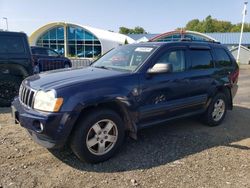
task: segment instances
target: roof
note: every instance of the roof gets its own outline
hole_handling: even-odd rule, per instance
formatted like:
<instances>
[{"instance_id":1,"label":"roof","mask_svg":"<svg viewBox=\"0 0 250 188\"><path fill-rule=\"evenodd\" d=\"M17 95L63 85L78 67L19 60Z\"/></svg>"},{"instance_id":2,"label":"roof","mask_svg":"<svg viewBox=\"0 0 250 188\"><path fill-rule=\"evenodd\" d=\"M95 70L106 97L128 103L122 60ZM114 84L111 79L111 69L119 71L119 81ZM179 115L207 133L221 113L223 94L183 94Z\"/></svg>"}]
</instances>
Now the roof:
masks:
<instances>
[{"instance_id":1,"label":"roof","mask_svg":"<svg viewBox=\"0 0 250 188\"><path fill-rule=\"evenodd\" d=\"M165 42L150 42L136 43L128 44L133 46L150 47L152 46L157 47L171 45L185 44L190 45L201 46L201 47L209 45L220 45L220 44L207 41L201 41L203 42L199 41L169 41Z\"/></svg>"},{"instance_id":2,"label":"roof","mask_svg":"<svg viewBox=\"0 0 250 188\"><path fill-rule=\"evenodd\" d=\"M19 35L23 36L23 35L27 36L26 33L22 32L10 31L6 31L0 30L0 34L3 35L17 35L21 36Z\"/></svg>"},{"instance_id":3,"label":"roof","mask_svg":"<svg viewBox=\"0 0 250 188\"><path fill-rule=\"evenodd\" d=\"M206 34L219 41L223 44L230 45L235 44L239 44L240 34L239 32L235 33L206 33ZM242 38L242 45L250 45L250 32L244 32Z\"/></svg>"},{"instance_id":4,"label":"roof","mask_svg":"<svg viewBox=\"0 0 250 188\"><path fill-rule=\"evenodd\" d=\"M123 45L125 41L127 38L127 42L129 43L133 43L134 41L133 39L128 36L126 36L126 35L114 32L106 31L108 30L99 29L88 26L81 25L77 25L75 26L79 26L89 31L93 34L99 39L109 40L122 43ZM73 25L75 24L70 24L69 22L69 25Z\"/></svg>"},{"instance_id":5,"label":"roof","mask_svg":"<svg viewBox=\"0 0 250 188\"><path fill-rule=\"evenodd\" d=\"M138 40L144 37L146 37L148 39L154 38L156 36L160 34L127 34L127 36L128 36L135 40Z\"/></svg>"},{"instance_id":6,"label":"roof","mask_svg":"<svg viewBox=\"0 0 250 188\"><path fill-rule=\"evenodd\" d=\"M215 39L223 44L230 45L234 45L239 44L240 33L239 32L236 32L232 33L203 33L206 35ZM128 34L128 36L135 40L138 40L144 37L151 39L161 34ZM243 34L242 41L242 45L250 45L250 32L244 32Z\"/></svg>"}]
</instances>

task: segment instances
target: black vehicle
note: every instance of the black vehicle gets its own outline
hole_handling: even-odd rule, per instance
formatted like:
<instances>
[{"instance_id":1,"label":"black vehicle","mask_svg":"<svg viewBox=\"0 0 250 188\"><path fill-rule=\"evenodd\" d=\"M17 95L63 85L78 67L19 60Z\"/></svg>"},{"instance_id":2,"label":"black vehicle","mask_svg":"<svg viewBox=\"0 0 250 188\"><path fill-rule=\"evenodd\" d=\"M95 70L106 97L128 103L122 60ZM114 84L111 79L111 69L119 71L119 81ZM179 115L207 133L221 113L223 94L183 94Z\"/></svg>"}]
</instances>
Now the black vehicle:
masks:
<instances>
[{"instance_id":1,"label":"black vehicle","mask_svg":"<svg viewBox=\"0 0 250 188\"><path fill-rule=\"evenodd\" d=\"M25 79L22 83L19 97L13 101L13 113L16 119L30 134L33 140L47 148L60 148L69 143L74 153L82 160L94 163L103 161L108 159L116 153L122 144L126 130L134 139L138 130L156 124L179 118L200 114L206 124L210 126L218 126L223 120L227 111L233 109L233 98L236 94L239 70L237 63L226 47L220 44L209 42L196 42L181 41L177 42L157 43L143 43L121 46L109 52L99 59L89 67L81 69L57 71L46 74L39 74Z\"/></svg>"},{"instance_id":2,"label":"black vehicle","mask_svg":"<svg viewBox=\"0 0 250 188\"><path fill-rule=\"evenodd\" d=\"M27 37L25 33L17 32L8 32L0 31L0 107L10 106L11 102L16 95L17 97L19 87L23 79L28 76L33 74L33 68L32 59Z\"/></svg>"},{"instance_id":3,"label":"black vehicle","mask_svg":"<svg viewBox=\"0 0 250 188\"><path fill-rule=\"evenodd\" d=\"M66 68L72 67L72 64L69 58L64 57L55 51L55 50L45 47L32 46L31 49L33 59L37 69L35 72L40 72L57 69Z\"/></svg>"}]
</instances>

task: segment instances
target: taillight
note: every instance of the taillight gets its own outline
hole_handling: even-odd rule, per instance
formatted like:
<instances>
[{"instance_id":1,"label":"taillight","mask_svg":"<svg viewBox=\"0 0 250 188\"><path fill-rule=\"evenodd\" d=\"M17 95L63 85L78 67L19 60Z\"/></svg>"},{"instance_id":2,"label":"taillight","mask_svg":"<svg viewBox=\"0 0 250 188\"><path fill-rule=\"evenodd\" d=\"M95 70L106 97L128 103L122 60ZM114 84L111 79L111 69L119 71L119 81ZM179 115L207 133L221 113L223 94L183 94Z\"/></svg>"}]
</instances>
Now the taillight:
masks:
<instances>
[{"instance_id":1,"label":"taillight","mask_svg":"<svg viewBox=\"0 0 250 188\"><path fill-rule=\"evenodd\" d=\"M236 70L232 72L229 76L229 78L232 84L233 83L237 83L238 81L239 73L239 69L236 69Z\"/></svg>"}]
</instances>

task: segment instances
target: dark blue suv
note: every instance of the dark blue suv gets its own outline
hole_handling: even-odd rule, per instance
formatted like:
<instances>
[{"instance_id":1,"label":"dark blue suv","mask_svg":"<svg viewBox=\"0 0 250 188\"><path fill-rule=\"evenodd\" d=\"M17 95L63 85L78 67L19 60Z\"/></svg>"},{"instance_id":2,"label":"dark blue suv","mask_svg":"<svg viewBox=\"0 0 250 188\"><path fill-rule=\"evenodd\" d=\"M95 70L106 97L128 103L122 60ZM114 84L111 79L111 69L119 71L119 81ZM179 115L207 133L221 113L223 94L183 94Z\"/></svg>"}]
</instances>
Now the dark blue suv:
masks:
<instances>
[{"instance_id":1,"label":"dark blue suv","mask_svg":"<svg viewBox=\"0 0 250 188\"><path fill-rule=\"evenodd\" d=\"M121 146L126 132L136 139L136 134L139 129L178 118L201 114L205 123L210 126L219 125L223 120L227 111L233 109L233 98L236 93L239 70L237 63L228 50L222 44L207 42L178 41L180 42L154 43L144 43L121 46L111 51L93 63L90 67L79 69L69 69L34 75L24 80L20 88L19 95L13 102L13 113L17 122L27 129L33 140L47 148L61 148L68 142L75 154L82 160L94 163L106 160L115 154Z\"/></svg>"}]
</instances>

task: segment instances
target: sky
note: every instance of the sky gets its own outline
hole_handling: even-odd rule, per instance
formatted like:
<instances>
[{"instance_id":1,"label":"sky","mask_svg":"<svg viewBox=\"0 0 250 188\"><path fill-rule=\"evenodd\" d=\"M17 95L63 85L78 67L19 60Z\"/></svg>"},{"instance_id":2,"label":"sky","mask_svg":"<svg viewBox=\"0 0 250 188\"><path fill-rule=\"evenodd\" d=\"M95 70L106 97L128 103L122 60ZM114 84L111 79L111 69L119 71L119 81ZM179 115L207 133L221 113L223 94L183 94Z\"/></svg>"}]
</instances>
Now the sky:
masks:
<instances>
[{"instance_id":1,"label":"sky","mask_svg":"<svg viewBox=\"0 0 250 188\"><path fill-rule=\"evenodd\" d=\"M6 24L3 17L8 17L9 30L14 31L23 31L29 35L38 28L50 22L69 22L119 32L119 27L124 26L129 28L133 28L136 26L140 26L150 33L161 33L173 30L179 27L184 27L188 21L197 18L201 20L206 18L209 15L216 19L230 21L233 23L240 23L242 19L242 13L244 0L67 0L0 0L0 29L6 29ZM249 10L246 18L246 22L250 22ZM250 6L250 1L248 6Z\"/></svg>"}]
</instances>

